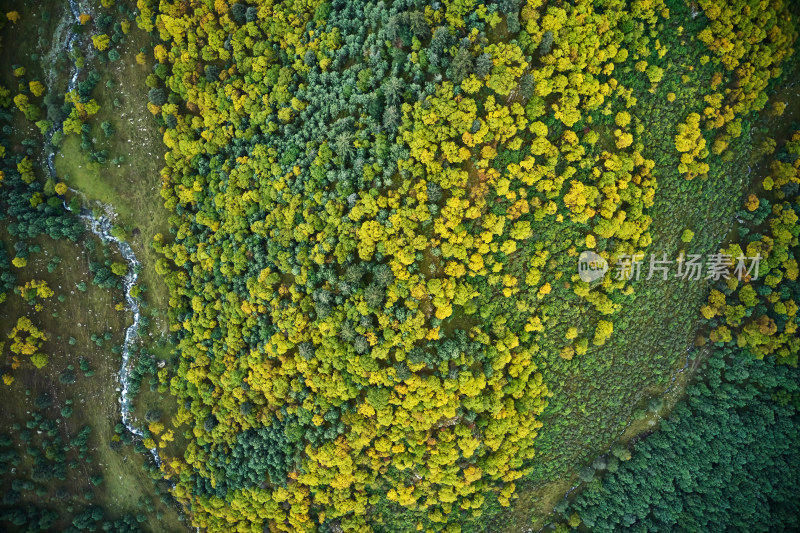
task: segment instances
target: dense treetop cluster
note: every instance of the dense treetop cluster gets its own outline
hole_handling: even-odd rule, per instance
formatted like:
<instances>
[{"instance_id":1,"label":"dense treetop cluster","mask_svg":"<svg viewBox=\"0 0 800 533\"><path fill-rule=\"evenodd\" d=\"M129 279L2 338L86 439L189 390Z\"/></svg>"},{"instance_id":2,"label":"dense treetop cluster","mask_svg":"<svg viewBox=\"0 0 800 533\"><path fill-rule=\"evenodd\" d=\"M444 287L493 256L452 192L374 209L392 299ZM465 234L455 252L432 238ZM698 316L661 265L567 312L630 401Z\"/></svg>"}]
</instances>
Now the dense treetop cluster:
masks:
<instances>
[{"instance_id":1,"label":"dense treetop cluster","mask_svg":"<svg viewBox=\"0 0 800 533\"><path fill-rule=\"evenodd\" d=\"M800 299L797 269L800 199L800 145L800 132L792 133L781 152L769 158L761 196L750 193L738 215L742 223L734 233L734 242L719 252L734 258L747 253L761 256L760 268L739 280L737 275L721 280L712 287L707 304L701 308L710 355L703 364L698 382L689 386L686 402L680 403L655 432L634 445L622 464L612 455L599 457L588 470L586 489L571 503L564 499L555 509L565 521L558 528L585 526L593 531L694 529L703 530L749 529L757 531L796 529L798 512L796 501L798 462L795 445L800 437L798 430L800 399L797 362L799 347L795 332L799 323L796 301Z\"/></svg>"},{"instance_id":2,"label":"dense treetop cluster","mask_svg":"<svg viewBox=\"0 0 800 533\"><path fill-rule=\"evenodd\" d=\"M709 337L714 343L734 345L746 349L751 355L760 359L768 355L774 355L779 362L797 366L800 338L797 334L798 322L798 302L800 298L800 282L798 278L798 245L800 209L800 132L795 132L786 145L786 150L772 160L769 173L761 184L766 195L760 198L752 193L747 197L739 218L746 224L739 230L740 240L720 251L733 259L746 255L761 258L758 275L754 272L741 282L735 277L720 281L710 292L707 304L701 310L711 329Z\"/></svg>"},{"instance_id":3,"label":"dense treetop cluster","mask_svg":"<svg viewBox=\"0 0 800 533\"><path fill-rule=\"evenodd\" d=\"M671 17L663 1L546 3L541 1L347 2L288 1L158 3L140 0L138 24L159 37L148 105L163 129L167 152L162 191L176 235L154 242L165 258L157 265L171 289L171 323L180 338L181 361L170 387L180 406L174 423L189 425L187 454L168 463L178 497L191 503L197 525L211 529L362 530L388 523L388 509L401 510L420 528L456 531L495 500L507 506L518 480L529 471L548 389L541 370L552 353L566 362L606 343L614 331L613 316L633 286L611 276L593 285L580 280L574 268L579 250L593 248L610 261L645 250L652 242L649 212L658 189L636 107L638 90L655 91L672 61L658 34ZM721 9L707 5L708 27L699 36L719 74L703 114L689 114L675 130L674 148L686 179L707 175L709 153L719 154L741 133L739 117L765 105L764 92L797 35L784 3L775 0L767 17L737 1ZM614 75L619 68L636 74L628 86ZM731 35L749 43L731 53Z\"/></svg>"}]
</instances>

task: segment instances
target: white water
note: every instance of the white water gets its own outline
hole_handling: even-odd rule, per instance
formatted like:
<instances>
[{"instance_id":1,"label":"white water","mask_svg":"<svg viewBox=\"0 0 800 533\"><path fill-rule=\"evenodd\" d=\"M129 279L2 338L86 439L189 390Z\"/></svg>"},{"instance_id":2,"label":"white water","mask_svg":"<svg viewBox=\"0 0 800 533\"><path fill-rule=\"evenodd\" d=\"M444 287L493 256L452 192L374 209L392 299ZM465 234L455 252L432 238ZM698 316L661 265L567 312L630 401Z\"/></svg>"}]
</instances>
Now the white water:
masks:
<instances>
[{"instance_id":1,"label":"white water","mask_svg":"<svg viewBox=\"0 0 800 533\"><path fill-rule=\"evenodd\" d=\"M90 230L105 243L115 246L128 265L128 271L124 279L124 290L126 305L133 315L133 322L125 331L121 365L118 375L120 386L120 395L119 399L122 422L126 429L135 436L143 437L143 432L132 423L130 412L131 403L130 392L130 368L131 348L137 337L140 320L140 304L131 292L137 280L140 264L132 249L128 243L112 235L112 226L111 217L106 215L96 216L90 210L83 208L77 214L85 223ZM72 23L78 23L81 12L76 0L69 0L69 8L74 22L66 21L67 32L60 47L64 51L69 52L75 44L77 36L71 29ZM51 149L46 156L47 166L51 177L56 178L56 172L54 164L55 149ZM76 88L80 69L74 66L68 86L68 92ZM49 144L55 132L61 129L62 125L56 124L49 130L46 140ZM161 467L161 461L157 449L151 448L150 452L157 465ZM109 206L98 202L105 213L113 213L113 209ZM71 210L65 201L64 206L67 210Z\"/></svg>"}]
</instances>

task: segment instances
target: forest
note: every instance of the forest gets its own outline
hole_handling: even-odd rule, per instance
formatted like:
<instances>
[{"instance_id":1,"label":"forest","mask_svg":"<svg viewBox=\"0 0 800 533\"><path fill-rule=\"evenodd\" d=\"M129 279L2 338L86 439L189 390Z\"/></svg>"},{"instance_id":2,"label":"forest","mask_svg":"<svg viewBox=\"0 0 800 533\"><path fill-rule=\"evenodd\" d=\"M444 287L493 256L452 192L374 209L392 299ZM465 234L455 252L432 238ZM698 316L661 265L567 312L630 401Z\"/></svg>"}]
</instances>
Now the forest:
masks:
<instances>
[{"instance_id":1,"label":"forest","mask_svg":"<svg viewBox=\"0 0 800 533\"><path fill-rule=\"evenodd\" d=\"M11 1L0 12L0 396L9 406L0 427L0 527L15 531L431 532L792 530L798 528L798 420L800 145L798 6L789 0L71 0ZM595 277L585 278L584 256L605 267Z\"/></svg>"}]
</instances>

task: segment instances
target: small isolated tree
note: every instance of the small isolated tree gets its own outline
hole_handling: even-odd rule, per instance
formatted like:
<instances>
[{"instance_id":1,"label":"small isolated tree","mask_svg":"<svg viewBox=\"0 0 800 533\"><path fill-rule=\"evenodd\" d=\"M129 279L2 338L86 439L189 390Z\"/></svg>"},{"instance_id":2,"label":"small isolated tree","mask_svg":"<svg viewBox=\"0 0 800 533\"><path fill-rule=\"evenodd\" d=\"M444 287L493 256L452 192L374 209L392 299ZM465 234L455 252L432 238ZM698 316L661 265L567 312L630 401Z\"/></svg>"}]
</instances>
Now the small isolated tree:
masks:
<instances>
[{"instance_id":1,"label":"small isolated tree","mask_svg":"<svg viewBox=\"0 0 800 533\"><path fill-rule=\"evenodd\" d=\"M159 88L153 88L148 91L148 99L153 105L157 106L161 106L165 104L167 100L163 89Z\"/></svg>"},{"instance_id":2,"label":"small isolated tree","mask_svg":"<svg viewBox=\"0 0 800 533\"><path fill-rule=\"evenodd\" d=\"M584 482L589 482L594 479L595 471L591 466L585 466L579 470L579 478Z\"/></svg>"},{"instance_id":3,"label":"small isolated tree","mask_svg":"<svg viewBox=\"0 0 800 533\"><path fill-rule=\"evenodd\" d=\"M652 398L649 402L648 407L650 411L654 413L658 413L663 407L663 398L657 397L659 398Z\"/></svg>"},{"instance_id":4,"label":"small isolated tree","mask_svg":"<svg viewBox=\"0 0 800 533\"><path fill-rule=\"evenodd\" d=\"M622 461L628 461L631 457L631 453L625 446L620 443L615 443L612 447L611 451L614 457Z\"/></svg>"},{"instance_id":5,"label":"small isolated tree","mask_svg":"<svg viewBox=\"0 0 800 533\"><path fill-rule=\"evenodd\" d=\"M527 99L533 96L535 88L535 81L532 74L526 73L521 77L519 85L520 94L521 94L523 98Z\"/></svg>"},{"instance_id":6,"label":"small isolated tree","mask_svg":"<svg viewBox=\"0 0 800 533\"><path fill-rule=\"evenodd\" d=\"M483 53L477 57L475 64L475 75L480 78L484 78L490 74L493 67L493 61L491 55L488 53Z\"/></svg>"},{"instance_id":7,"label":"small isolated tree","mask_svg":"<svg viewBox=\"0 0 800 533\"><path fill-rule=\"evenodd\" d=\"M551 52L554 39L554 35L552 31L548 30L544 34L540 43L539 50L540 55L547 55Z\"/></svg>"},{"instance_id":8,"label":"small isolated tree","mask_svg":"<svg viewBox=\"0 0 800 533\"><path fill-rule=\"evenodd\" d=\"M607 462L605 456L599 456L593 461L592 466L595 470L599 470L601 471L606 469L607 467Z\"/></svg>"}]
</instances>

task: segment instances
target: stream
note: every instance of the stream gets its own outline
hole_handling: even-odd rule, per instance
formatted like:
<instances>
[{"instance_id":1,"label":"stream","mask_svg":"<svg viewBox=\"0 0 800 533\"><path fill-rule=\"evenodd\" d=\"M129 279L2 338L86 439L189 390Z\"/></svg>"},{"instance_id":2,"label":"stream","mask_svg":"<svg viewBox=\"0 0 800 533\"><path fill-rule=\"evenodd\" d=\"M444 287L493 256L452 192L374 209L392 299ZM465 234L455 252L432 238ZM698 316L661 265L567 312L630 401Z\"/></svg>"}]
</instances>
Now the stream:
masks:
<instances>
[{"instance_id":1,"label":"stream","mask_svg":"<svg viewBox=\"0 0 800 533\"><path fill-rule=\"evenodd\" d=\"M118 375L120 396L119 400L122 423L129 432L138 437L143 437L143 431L133 425L130 412L131 405L130 388L130 368L131 348L137 337L141 314L139 301L130 293L137 280L140 263L128 243L112 235L113 207L97 202L106 214L98 216L83 206L77 214L84 222L90 231L104 243L116 248L127 264L128 270L124 280L124 291L126 306L133 314L133 322L125 331L121 365ZM76 0L69 0L69 16L63 21L65 34L55 43L54 52L62 50L68 53L75 45L78 35L71 29L74 23L80 24L79 19L81 11ZM51 145L53 135L62 128L62 124L56 124L46 133L46 143L50 148L46 156L46 163L51 178L57 179L54 161L56 150ZM67 91L76 89L80 69L73 65ZM162 462L157 450L153 448L149 451L159 468ZM72 211L68 204L63 202L65 209ZM56 31L56 39L64 32ZM72 15L72 22L67 18ZM80 193L70 188L73 193Z\"/></svg>"}]
</instances>

